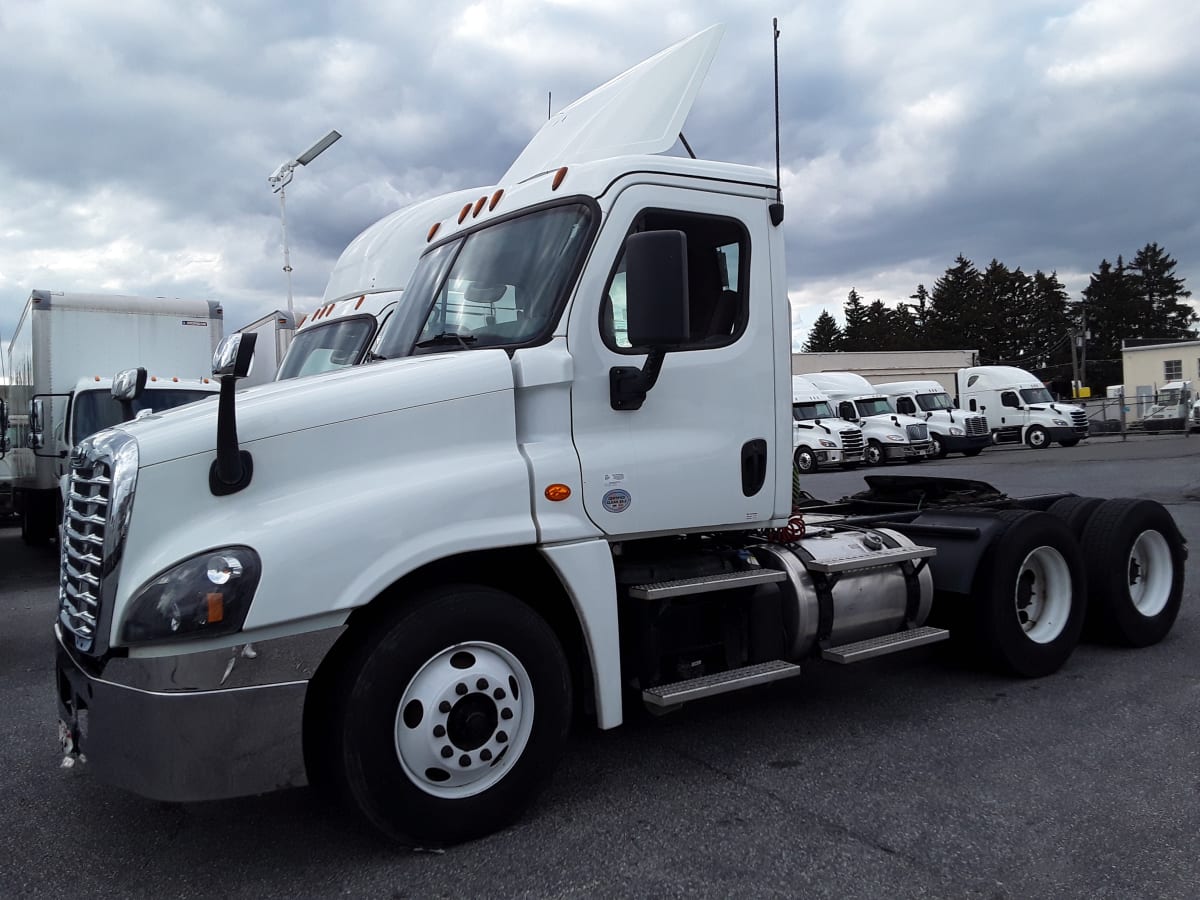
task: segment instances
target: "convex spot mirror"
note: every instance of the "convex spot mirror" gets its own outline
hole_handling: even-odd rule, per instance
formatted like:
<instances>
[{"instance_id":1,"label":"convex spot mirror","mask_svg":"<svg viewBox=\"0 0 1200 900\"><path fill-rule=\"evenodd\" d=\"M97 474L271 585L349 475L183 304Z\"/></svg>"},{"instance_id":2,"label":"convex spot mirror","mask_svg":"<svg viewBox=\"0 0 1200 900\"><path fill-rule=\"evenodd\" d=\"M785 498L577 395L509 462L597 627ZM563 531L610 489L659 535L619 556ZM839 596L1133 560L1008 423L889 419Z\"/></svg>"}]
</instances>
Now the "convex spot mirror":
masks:
<instances>
[{"instance_id":1,"label":"convex spot mirror","mask_svg":"<svg viewBox=\"0 0 1200 900\"><path fill-rule=\"evenodd\" d=\"M231 375L237 378L246 377L252 369L255 342L257 335L250 333L235 333L224 338L214 352L212 374L216 377Z\"/></svg>"},{"instance_id":2,"label":"convex spot mirror","mask_svg":"<svg viewBox=\"0 0 1200 900\"><path fill-rule=\"evenodd\" d=\"M36 398L30 401L29 412L29 432L27 441L29 449L38 450L42 449L44 445L44 408L42 399Z\"/></svg>"},{"instance_id":3,"label":"convex spot mirror","mask_svg":"<svg viewBox=\"0 0 1200 900\"><path fill-rule=\"evenodd\" d=\"M114 376L111 391L112 397L119 401L131 401L137 399L144 391L147 381L147 370L141 367L121 371Z\"/></svg>"},{"instance_id":4,"label":"convex spot mirror","mask_svg":"<svg viewBox=\"0 0 1200 900\"><path fill-rule=\"evenodd\" d=\"M633 347L665 349L685 344L690 337L687 265L687 238L681 230L665 230L644 232L630 235L625 241L626 287L626 319L628 340Z\"/></svg>"}]
</instances>

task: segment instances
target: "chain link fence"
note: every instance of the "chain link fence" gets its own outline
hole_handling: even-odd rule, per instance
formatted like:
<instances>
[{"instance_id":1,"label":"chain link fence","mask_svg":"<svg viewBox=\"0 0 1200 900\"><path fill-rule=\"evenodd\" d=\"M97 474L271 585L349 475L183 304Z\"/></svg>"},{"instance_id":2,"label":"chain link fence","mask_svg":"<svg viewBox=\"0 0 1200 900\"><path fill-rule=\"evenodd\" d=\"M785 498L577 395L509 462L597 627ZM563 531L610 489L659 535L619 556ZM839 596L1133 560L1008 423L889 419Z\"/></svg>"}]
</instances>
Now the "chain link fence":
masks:
<instances>
[{"instance_id":1,"label":"chain link fence","mask_svg":"<svg viewBox=\"0 0 1200 900\"><path fill-rule=\"evenodd\" d=\"M1197 398L1187 390L1169 390L1154 392L1140 392L1135 396L1097 397L1067 401L1083 408L1088 418L1089 436L1122 436L1149 434L1172 434L1186 436L1200 429L1200 409L1192 409Z\"/></svg>"}]
</instances>

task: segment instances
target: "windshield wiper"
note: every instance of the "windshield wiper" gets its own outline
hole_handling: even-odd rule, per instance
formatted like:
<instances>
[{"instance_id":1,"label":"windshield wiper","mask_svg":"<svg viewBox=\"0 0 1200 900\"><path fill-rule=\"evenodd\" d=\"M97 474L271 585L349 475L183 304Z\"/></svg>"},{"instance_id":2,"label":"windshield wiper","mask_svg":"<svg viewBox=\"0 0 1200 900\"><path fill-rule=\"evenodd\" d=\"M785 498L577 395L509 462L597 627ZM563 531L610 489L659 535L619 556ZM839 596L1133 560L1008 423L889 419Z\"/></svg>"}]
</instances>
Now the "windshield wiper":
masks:
<instances>
[{"instance_id":1,"label":"windshield wiper","mask_svg":"<svg viewBox=\"0 0 1200 900\"><path fill-rule=\"evenodd\" d=\"M429 339L415 343L415 347L420 348L425 348L455 343L461 344L464 349L469 349L468 343L474 343L478 339L472 335L462 335L457 332L442 332Z\"/></svg>"}]
</instances>

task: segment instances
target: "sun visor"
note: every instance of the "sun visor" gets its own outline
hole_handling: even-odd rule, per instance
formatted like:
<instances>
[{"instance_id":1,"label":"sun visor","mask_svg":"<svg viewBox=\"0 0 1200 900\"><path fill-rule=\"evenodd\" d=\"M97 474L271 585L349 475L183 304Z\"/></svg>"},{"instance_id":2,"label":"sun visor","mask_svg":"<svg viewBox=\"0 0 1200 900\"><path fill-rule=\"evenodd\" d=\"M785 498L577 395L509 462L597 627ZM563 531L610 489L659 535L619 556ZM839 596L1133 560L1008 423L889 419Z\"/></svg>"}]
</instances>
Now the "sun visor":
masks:
<instances>
[{"instance_id":1,"label":"sun visor","mask_svg":"<svg viewBox=\"0 0 1200 900\"><path fill-rule=\"evenodd\" d=\"M538 132L499 182L508 185L563 165L574 164L623 155L662 153L674 145L708 70L725 28L715 25L664 50L599 87L553 116Z\"/></svg>"}]
</instances>

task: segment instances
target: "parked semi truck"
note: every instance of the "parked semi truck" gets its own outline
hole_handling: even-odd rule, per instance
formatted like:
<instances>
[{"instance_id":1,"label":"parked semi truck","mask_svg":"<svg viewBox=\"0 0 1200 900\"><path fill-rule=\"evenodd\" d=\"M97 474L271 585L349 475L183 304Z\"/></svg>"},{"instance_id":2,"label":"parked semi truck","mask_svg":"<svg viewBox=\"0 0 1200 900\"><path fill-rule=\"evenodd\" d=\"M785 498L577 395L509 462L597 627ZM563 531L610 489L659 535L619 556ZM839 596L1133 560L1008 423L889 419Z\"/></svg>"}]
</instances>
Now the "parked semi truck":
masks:
<instances>
[{"instance_id":1,"label":"parked semi truck","mask_svg":"<svg viewBox=\"0 0 1200 900\"><path fill-rule=\"evenodd\" d=\"M793 458L796 471L802 474L809 474L825 467L855 468L863 462L864 442L862 430L852 423L839 418L834 411L831 399L803 376L792 376Z\"/></svg>"},{"instance_id":2,"label":"parked semi truck","mask_svg":"<svg viewBox=\"0 0 1200 900\"><path fill-rule=\"evenodd\" d=\"M969 412L986 414L994 444L1023 443L1034 449L1045 449L1054 441L1065 447L1074 446L1089 435L1086 412L1078 406L1055 401L1043 383L1030 373L1019 368L1007 366L979 366L961 369L957 375L958 403Z\"/></svg>"},{"instance_id":3,"label":"parked semi truck","mask_svg":"<svg viewBox=\"0 0 1200 900\"><path fill-rule=\"evenodd\" d=\"M67 470L71 448L88 435L122 421L123 409L111 395L112 375L131 366L144 366L150 374L144 394L134 404L133 412L164 410L215 394L217 387L209 377L212 354L222 336L223 311L216 302L34 290L26 303L8 349L10 379L8 403L15 434L9 457L13 472L13 503L21 518L23 539L31 544L53 539L62 516L58 481Z\"/></svg>"},{"instance_id":4,"label":"parked semi truck","mask_svg":"<svg viewBox=\"0 0 1200 900\"><path fill-rule=\"evenodd\" d=\"M975 456L992 443L985 415L966 413L955 406L950 396L940 382L932 380L875 383L874 388L886 396L898 413L925 420L929 430L932 457L943 458L952 452L960 452L966 456Z\"/></svg>"},{"instance_id":5,"label":"parked semi truck","mask_svg":"<svg viewBox=\"0 0 1200 900\"><path fill-rule=\"evenodd\" d=\"M347 246L334 266L321 304L313 314L301 320L296 341L278 368L277 381L356 365L369 359L371 348L396 308L418 258L428 244L430 222L439 222L453 214L466 220L482 188L454 192L423 200L396 211L368 227ZM466 332L470 324L483 324L486 308L476 322L461 309L458 327Z\"/></svg>"},{"instance_id":6,"label":"parked semi truck","mask_svg":"<svg viewBox=\"0 0 1200 900\"><path fill-rule=\"evenodd\" d=\"M920 462L933 454L933 448L927 423L918 418L898 414L887 397L861 376L848 372L821 372L804 376L813 384L828 395L836 404L836 409L840 417L856 424L862 429L865 441L864 460L868 466L879 466L891 461Z\"/></svg>"},{"instance_id":7,"label":"parked semi truck","mask_svg":"<svg viewBox=\"0 0 1200 900\"><path fill-rule=\"evenodd\" d=\"M1151 434L1161 431L1179 431L1191 427L1194 396L1190 380L1166 382L1156 393L1154 403L1142 420L1143 429Z\"/></svg>"},{"instance_id":8,"label":"parked semi truck","mask_svg":"<svg viewBox=\"0 0 1200 900\"><path fill-rule=\"evenodd\" d=\"M296 313L285 310L275 310L237 330L244 333L253 333L257 336L253 371L238 386L243 389L275 380L276 374L295 335L296 327Z\"/></svg>"},{"instance_id":9,"label":"parked semi truck","mask_svg":"<svg viewBox=\"0 0 1200 900\"><path fill-rule=\"evenodd\" d=\"M1184 544L1168 512L1153 501L1044 496L1019 501L977 481L873 475L866 491L840 502L792 501L791 333L779 188L766 170L660 154L674 144L721 32L711 28L629 71L554 117L468 215L431 223L427 246L406 286L404 319L393 319L370 364L234 394L253 356L251 335L230 335L215 359L221 402L119 426L85 440L72 465L72 510L88 523L63 549L56 677L65 751L84 754L96 778L158 800L187 801L252 794L312 781L342 795L384 833L425 843L465 840L505 826L527 806L556 766L575 718L609 730L643 707L662 712L711 695L794 677L810 665L849 663L950 638L1018 677L1051 674L1072 654L1087 614L1124 642L1144 646L1166 636L1181 604ZM466 336L448 327L459 303L495 302L498 316Z\"/></svg>"}]
</instances>

